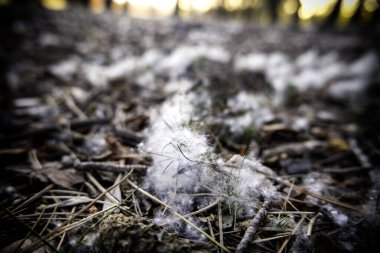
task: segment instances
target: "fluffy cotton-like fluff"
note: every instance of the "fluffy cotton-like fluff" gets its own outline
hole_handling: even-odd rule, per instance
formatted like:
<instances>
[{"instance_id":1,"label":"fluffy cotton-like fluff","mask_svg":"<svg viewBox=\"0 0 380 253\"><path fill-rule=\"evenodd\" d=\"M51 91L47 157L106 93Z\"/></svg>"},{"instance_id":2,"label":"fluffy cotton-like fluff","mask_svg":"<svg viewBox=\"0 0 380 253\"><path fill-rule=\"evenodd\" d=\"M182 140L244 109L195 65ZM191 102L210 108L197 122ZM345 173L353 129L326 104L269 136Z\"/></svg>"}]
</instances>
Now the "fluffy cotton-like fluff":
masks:
<instances>
[{"instance_id":1,"label":"fluffy cotton-like fluff","mask_svg":"<svg viewBox=\"0 0 380 253\"><path fill-rule=\"evenodd\" d=\"M165 131L167 130L162 128L154 134L146 144L149 147L148 151L152 152L155 165L150 169L149 176L150 182L156 190L168 188L177 188L183 190L190 191L195 188L200 181L199 180L203 181L204 177L208 178L204 173L206 169L204 164L200 163L204 161L210 150L205 136L186 128L180 129L173 129L171 134Z\"/></svg>"},{"instance_id":2,"label":"fluffy cotton-like fluff","mask_svg":"<svg viewBox=\"0 0 380 253\"><path fill-rule=\"evenodd\" d=\"M232 133L243 133L244 128L251 127L261 127L265 122L269 121L274 118L274 115L270 108L267 105L267 99L262 95L257 95L241 91L235 96L231 98L227 101L228 108L230 108L235 112L239 112L244 111L244 113L235 117L228 118L223 120L223 124L228 125Z\"/></svg>"},{"instance_id":3,"label":"fluffy cotton-like fluff","mask_svg":"<svg viewBox=\"0 0 380 253\"><path fill-rule=\"evenodd\" d=\"M77 57L71 57L63 61L57 63L49 67L49 71L55 76L66 81L70 81L75 73L80 63L80 59Z\"/></svg>"},{"instance_id":4,"label":"fluffy cotton-like fluff","mask_svg":"<svg viewBox=\"0 0 380 253\"><path fill-rule=\"evenodd\" d=\"M270 181L262 173L258 173L257 170L259 170L269 175L274 175L273 171L272 171L261 164L259 161L246 159L239 155L235 155L224 164L223 170L229 175L227 180L222 182L222 187L227 187L230 189L228 193L232 195L230 201L247 203L251 205L256 203L255 199L256 200L261 197L267 199L275 195L276 189ZM227 192L229 190L222 189L223 192Z\"/></svg>"},{"instance_id":5,"label":"fluffy cotton-like fluff","mask_svg":"<svg viewBox=\"0 0 380 253\"><path fill-rule=\"evenodd\" d=\"M312 89L320 89L332 83L333 85L339 80L350 78L355 80L355 84L351 82L340 82L337 88L333 88L331 92L332 96L336 97L336 90L345 92L339 98L351 99L356 92L362 91L367 87L368 79L378 67L378 58L375 53L369 52L350 64L340 61L336 53L331 53L320 55L315 51L309 51L292 60L282 53L273 53L269 54L259 53L252 53L245 56L239 56L235 58L235 69L240 70L246 70L264 73L266 78L272 85L276 92L275 101L280 103L287 88L292 85L302 92Z\"/></svg>"},{"instance_id":6,"label":"fluffy cotton-like fluff","mask_svg":"<svg viewBox=\"0 0 380 253\"><path fill-rule=\"evenodd\" d=\"M106 87L108 84L108 79L106 75L102 66L95 64L83 64L81 67L82 72L85 79L90 84L95 87Z\"/></svg>"},{"instance_id":7,"label":"fluffy cotton-like fluff","mask_svg":"<svg viewBox=\"0 0 380 253\"><path fill-rule=\"evenodd\" d=\"M324 206L324 208L325 212L330 219L337 225L342 226L346 226L348 223L348 217L337 209L332 206L329 204L328 204Z\"/></svg>"},{"instance_id":8,"label":"fluffy cotton-like fluff","mask_svg":"<svg viewBox=\"0 0 380 253\"><path fill-rule=\"evenodd\" d=\"M202 57L212 61L224 63L230 61L230 54L225 50L221 47L217 46L203 45L199 45L195 46L181 46L177 48L168 56L161 61L157 67L156 70L160 72L166 72L170 74L173 78L177 77L186 71L187 67L191 65L196 59L202 58Z\"/></svg>"},{"instance_id":9,"label":"fluffy cotton-like fluff","mask_svg":"<svg viewBox=\"0 0 380 253\"><path fill-rule=\"evenodd\" d=\"M136 70L138 63L138 59L135 57L128 57L124 59L115 63L114 64L109 66L104 69L104 73L108 80L115 80L122 77L126 76Z\"/></svg>"},{"instance_id":10,"label":"fluffy cotton-like fluff","mask_svg":"<svg viewBox=\"0 0 380 253\"><path fill-rule=\"evenodd\" d=\"M135 72L144 70L150 68L156 64L162 57L162 55L160 51L156 49L151 49L146 51L145 51L143 55L139 57L130 56L111 65L106 67L104 71L105 75L108 79L112 81Z\"/></svg>"},{"instance_id":11,"label":"fluffy cotton-like fluff","mask_svg":"<svg viewBox=\"0 0 380 253\"><path fill-rule=\"evenodd\" d=\"M151 154L154 163L148 170L144 182L144 187L170 206L177 212L181 214L187 214L213 202L215 198L203 197L196 198L191 194L210 191L217 195L226 197L227 203L252 215L261 198L268 199L276 193L276 189L264 175L256 172L257 169L272 174L271 170L265 167L258 160L249 160L239 156L234 156L225 164L221 159L217 160L212 148L208 143L206 136L193 128L191 122L199 111L199 105L204 99L192 93L176 95L168 100L158 109L151 112L151 125L145 143L140 145L140 149ZM155 222L159 224L169 224L174 231L191 238L200 238L198 233L191 227L176 218L171 211L160 211L155 212Z\"/></svg>"},{"instance_id":12,"label":"fluffy cotton-like fluff","mask_svg":"<svg viewBox=\"0 0 380 253\"><path fill-rule=\"evenodd\" d=\"M348 97L354 100L358 98L362 95L363 91L363 87L367 87L367 86L369 82L368 80L356 79L352 79L354 80L344 80L336 82L336 83L328 88L328 93L332 98L339 99L343 99Z\"/></svg>"},{"instance_id":13,"label":"fluffy cotton-like fluff","mask_svg":"<svg viewBox=\"0 0 380 253\"><path fill-rule=\"evenodd\" d=\"M267 59L267 55L262 53L252 53L245 56L240 56L235 59L235 68L239 70L240 69L254 71L260 72L258 71L263 71L266 69Z\"/></svg>"},{"instance_id":14,"label":"fluffy cotton-like fluff","mask_svg":"<svg viewBox=\"0 0 380 253\"><path fill-rule=\"evenodd\" d=\"M306 189L319 194L323 194L323 190L327 189L329 184L331 184L332 180L332 179L329 175L316 172L314 172L307 174L303 179L303 186L304 184ZM318 204L318 200L314 198L309 198L312 203Z\"/></svg>"},{"instance_id":15,"label":"fluffy cotton-like fluff","mask_svg":"<svg viewBox=\"0 0 380 253\"><path fill-rule=\"evenodd\" d=\"M167 192L184 191L188 193L194 192L199 188L201 184L207 184L210 178L207 174L207 157L212 151L211 147L208 145L206 136L197 132L190 127L193 111L191 104L191 96L187 95L177 95L162 105L161 110L152 112L152 119L156 119L151 126L149 137L142 147L146 151L152 154L154 165L148 170L148 174L146 180L146 185L151 188L164 199L171 200L167 195Z\"/></svg>"},{"instance_id":16,"label":"fluffy cotton-like fluff","mask_svg":"<svg viewBox=\"0 0 380 253\"><path fill-rule=\"evenodd\" d=\"M248 110L256 110L260 108L264 104L265 100L263 96L261 95L255 95L244 91L240 91L237 95L231 98L227 101L228 108L235 111Z\"/></svg>"},{"instance_id":17,"label":"fluffy cotton-like fluff","mask_svg":"<svg viewBox=\"0 0 380 253\"><path fill-rule=\"evenodd\" d=\"M145 178L144 187L151 191L163 201L169 204L177 213L186 214L192 212L194 208L194 199L190 194L205 190L204 186L209 186L213 179L210 174L208 162L212 149L208 144L206 136L193 130L190 124L194 114L194 109L191 103L195 103L195 96L182 94L175 96L164 103L159 110L152 111L151 115L152 121L147 140L140 148L145 151L150 153L153 159L153 166L148 169L147 174ZM193 228L182 222L169 211L163 212L158 210L155 214L155 222L159 224L169 224L173 230L188 237L202 239L202 236Z\"/></svg>"},{"instance_id":18,"label":"fluffy cotton-like fluff","mask_svg":"<svg viewBox=\"0 0 380 253\"><path fill-rule=\"evenodd\" d=\"M166 84L164 88L164 91L167 93L181 92L185 92L189 90L193 85L193 84L194 83L187 79L178 79L180 80L171 81Z\"/></svg>"}]
</instances>

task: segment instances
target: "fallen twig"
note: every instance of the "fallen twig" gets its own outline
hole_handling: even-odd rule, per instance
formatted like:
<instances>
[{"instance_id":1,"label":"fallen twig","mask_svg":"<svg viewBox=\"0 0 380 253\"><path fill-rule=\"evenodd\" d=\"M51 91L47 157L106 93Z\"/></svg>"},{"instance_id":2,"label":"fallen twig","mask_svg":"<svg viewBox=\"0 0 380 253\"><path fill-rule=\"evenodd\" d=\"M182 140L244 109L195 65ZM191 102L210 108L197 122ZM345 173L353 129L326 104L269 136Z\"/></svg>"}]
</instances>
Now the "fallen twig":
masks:
<instances>
[{"instance_id":1,"label":"fallen twig","mask_svg":"<svg viewBox=\"0 0 380 253\"><path fill-rule=\"evenodd\" d=\"M78 170L90 170L94 171L98 170L103 171L109 171L119 173L124 172L128 172L133 169L139 171L147 169L147 166L145 165L134 164L130 165L123 165L123 166L111 163L93 162L82 162L77 165L74 167Z\"/></svg>"},{"instance_id":2,"label":"fallen twig","mask_svg":"<svg viewBox=\"0 0 380 253\"><path fill-rule=\"evenodd\" d=\"M349 141L349 143L351 147L352 152L353 152L360 164L362 168L366 168L367 169L372 167L372 165L369 159L369 158L363 151L360 147L356 139L352 138L350 138Z\"/></svg>"},{"instance_id":3,"label":"fallen twig","mask_svg":"<svg viewBox=\"0 0 380 253\"><path fill-rule=\"evenodd\" d=\"M328 168L323 170L323 172L325 172L333 174L347 174L360 173L365 172L372 169L370 168L372 167L351 167L347 168Z\"/></svg>"},{"instance_id":4,"label":"fallen twig","mask_svg":"<svg viewBox=\"0 0 380 253\"><path fill-rule=\"evenodd\" d=\"M141 142L144 138L141 134L134 132L128 129L122 128L124 129L118 128L114 128L113 131L114 133L121 141L123 143L130 146L135 146Z\"/></svg>"},{"instance_id":5,"label":"fallen twig","mask_svg":"<svg viewBox=\"0 0 380 253\"><path fill-rule=\"evenodd\" d=\"M253 237L257 230L259 225L260 225L265 218L269 209L271 205L272 199L267 199L269 200L265 200L262 206L254 218L249 225L245 233L243 238L238 245L236 249L236 253L243 253L251 242L252 242Z\"/></svg>"},{"instance_id":6,"label":"fallen twig","mask_svg":"<svg viewBox=\"0 0 380 253\"><path fill-rule=\"evenodd\" d=\"M280 145L270 149L266 149L263 153L263 160L280 155L284 153L291 155L299 155L313 150L319 148L323 148L327 146L324 142L312 140L307 141L298 143L292 143Z\"/></svg>"},{"instance_id":7,"label":"fallen twig","mask_svg":"<svg viewBox=\"0 0 380 253\"><path fill-rule=\"evenodd\" d=\"M65 129L66 128L62 125L49 125L51 126L47 126L39 128L32 129L25 132L19 133L13 135L5 136L1 136L0 139L0 146L9 145L9 142L10 143L31 138L35 138L51 134L55 132L59 132ZM74 121L69 123L68 126L72 129L76 130L85 128L89 128L90 126L97 125L107 124L110 123L110 119L106 118L107 119L90 119Z\"/></svg>"}]
</instances>

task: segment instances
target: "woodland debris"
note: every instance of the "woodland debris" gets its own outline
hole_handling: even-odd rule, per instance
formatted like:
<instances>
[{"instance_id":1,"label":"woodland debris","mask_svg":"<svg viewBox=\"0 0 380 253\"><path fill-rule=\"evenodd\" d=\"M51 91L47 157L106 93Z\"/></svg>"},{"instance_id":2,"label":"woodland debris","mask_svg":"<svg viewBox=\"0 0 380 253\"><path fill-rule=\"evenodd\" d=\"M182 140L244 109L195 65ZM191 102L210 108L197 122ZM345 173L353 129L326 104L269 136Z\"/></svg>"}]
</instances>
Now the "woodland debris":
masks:
<instances>
[{"instance_id":1,"label":"woodland debris","mask_svg":"<svg viewBox=\"0 0 380 253\"><path fill-rule=\"evenodd\" d=\"M88 171L107 171L119 173L125 173L130 171L133 169L140 173L147 169L146 165L135 164L125 165L118 165L113 163L107 162L108 163L102 162L80 162L74 167L78 170L83 171L87 170Z\"/></svg>"},{"instance_id":2,"label":"woodland debris","mask_svg":"<svg viewBox=\"0 0 380 253\"><path fill-rule=\"evenodd\" d=\"M236 249L236 253L243 253L252 241L253 238L257 230L260 225L264 220L271 205L272 199L267 199L269 200L265 200L262 206L256 214L254 218L250 223L245 233L243 238L238 245Z\"/></svg>"}]
</instances>

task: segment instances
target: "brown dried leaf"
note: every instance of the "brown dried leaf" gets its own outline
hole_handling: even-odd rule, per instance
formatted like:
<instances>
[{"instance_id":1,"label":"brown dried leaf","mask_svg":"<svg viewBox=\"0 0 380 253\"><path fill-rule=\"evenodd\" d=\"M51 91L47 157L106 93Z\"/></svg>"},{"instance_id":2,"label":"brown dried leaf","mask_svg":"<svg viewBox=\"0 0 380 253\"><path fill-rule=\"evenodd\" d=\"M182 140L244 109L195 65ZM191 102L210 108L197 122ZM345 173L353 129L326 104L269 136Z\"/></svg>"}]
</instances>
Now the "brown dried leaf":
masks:
<instances>
[{"instance_id":1,"label":"brown dried leaf","mask_svg":"<svg viewBox=\"0 0 380 253\"><path fill-rule=\"evenodd\" d=\"M40 173L47 177L51 182L59 186L69 189L74 189L74 185L84 182L84 178L78 173L73 169L70 169L60 170L54 167L49 167L51 168L44 169L40 171Z\"/></svg>"}]
</instances>

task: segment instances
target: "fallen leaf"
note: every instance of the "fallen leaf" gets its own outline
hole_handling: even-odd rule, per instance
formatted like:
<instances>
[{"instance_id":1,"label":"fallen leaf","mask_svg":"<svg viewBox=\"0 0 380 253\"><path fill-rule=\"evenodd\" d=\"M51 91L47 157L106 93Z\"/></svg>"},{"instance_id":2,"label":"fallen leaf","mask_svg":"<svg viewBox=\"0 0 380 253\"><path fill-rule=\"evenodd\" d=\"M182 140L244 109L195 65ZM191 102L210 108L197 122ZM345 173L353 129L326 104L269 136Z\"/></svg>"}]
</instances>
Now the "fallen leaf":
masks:
<instances>
[{"instance_id":1,"label":"fallen leaf","mask_svg":"<svg viewBox=\"0 0 380 253\"><path fill-rule=\"evenodd\" d=\"M40 173L48 179L48 180L57 185L68 189L74 189L74 185L84 182L84 180L82 176L73 169L69 169L61 170L54 167L50 167L50 168L43 169L37 173Z\"/></svg>"}]
</instances>

